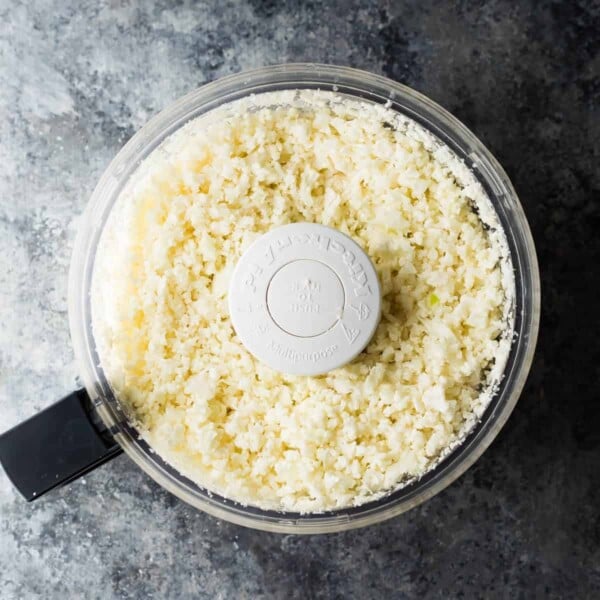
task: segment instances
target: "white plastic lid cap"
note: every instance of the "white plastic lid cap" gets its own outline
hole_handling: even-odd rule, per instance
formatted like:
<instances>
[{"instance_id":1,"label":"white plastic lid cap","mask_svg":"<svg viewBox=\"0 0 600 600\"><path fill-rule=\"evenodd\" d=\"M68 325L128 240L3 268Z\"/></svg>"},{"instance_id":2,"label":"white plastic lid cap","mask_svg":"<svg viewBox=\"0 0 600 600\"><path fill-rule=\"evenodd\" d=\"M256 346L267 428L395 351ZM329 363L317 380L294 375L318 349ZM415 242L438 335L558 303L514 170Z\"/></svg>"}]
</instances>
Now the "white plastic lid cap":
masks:
<instances>
[{"instance_id":1,"label":"white plastic lid cap","mask_svg":"<svg viewBox=\"0 0 600 600\"><path fill-rule=\"evenodd\" d=\"M235 331L246 348L256 357L271 367L285 373L304 375L317 375L345 365L356 357L372 338L380 318L381 292L375 269L365 252L349 237L332 228L312 223L297 223L276 228L256 240L241 257L234 271L229 290L229 311Z\"/></svg>"}]
</instances>

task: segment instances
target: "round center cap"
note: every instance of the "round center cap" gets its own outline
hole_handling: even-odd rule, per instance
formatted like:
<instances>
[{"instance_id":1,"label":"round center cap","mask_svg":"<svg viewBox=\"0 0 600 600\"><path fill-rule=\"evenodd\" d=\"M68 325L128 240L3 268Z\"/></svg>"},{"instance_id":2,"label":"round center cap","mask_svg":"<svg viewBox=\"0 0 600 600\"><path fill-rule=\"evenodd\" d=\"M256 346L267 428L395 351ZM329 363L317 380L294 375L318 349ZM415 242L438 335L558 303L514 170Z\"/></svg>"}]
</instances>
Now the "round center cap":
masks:
<instances>
[{"instance_id":1,"label":"round center cap","mask_svg":"<svg viewBox=\"0 0 600 600\"><path fill-rule=\"evenodd\" d=\"M332 228L310 223L297 223L275 228L256 240L243 254L234 270L229 289L229 310L233 326L240 341L254 356L273 368L286 373L302 375L317 375L345 365L359 354L371 339L379 321L381 300L379 283L373 265L361 247L349 237Z\"/></svg>"},{"instance_id":2,"label":"round center cap","mask_svg":"<svg viewBox=\"0 0 600 600\"><path fill-rule=\"evenodd\" d=\"M296 260L284 266L274 275L269 284L267 292L267 304L268 310L275 323L284 331L294 336L303 337L313 337L324 333L334 326L343 314L344 302L344 291L342 283L334 271L323 263L313 260Z\"/></svg>"}]
</instances>

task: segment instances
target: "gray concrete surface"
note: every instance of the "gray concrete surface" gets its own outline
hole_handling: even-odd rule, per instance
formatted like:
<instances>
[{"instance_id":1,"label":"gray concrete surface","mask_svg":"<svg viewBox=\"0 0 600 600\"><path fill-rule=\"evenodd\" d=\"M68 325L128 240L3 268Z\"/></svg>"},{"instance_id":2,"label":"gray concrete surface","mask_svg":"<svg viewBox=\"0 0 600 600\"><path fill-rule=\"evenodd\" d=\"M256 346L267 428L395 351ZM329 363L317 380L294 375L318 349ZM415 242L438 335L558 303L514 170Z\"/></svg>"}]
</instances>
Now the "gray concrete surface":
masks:
<instances>
[{"instance_id":1,"label":"gray concrete surface","mask_svg":"<svg viewBox=\"0 0 600 600\"><path fill-rule=\"evenodd\" d=\"M424 92L463 120L501 160L521 195L538 247L544 290L542 333L533 372L516 411L492 447L467 474L430 502L392 521L360 531L306 538L255 532L215 520L177 501L122 456L77 482L30 505L23 502L0 471L0 598L592 598L600 596L600 348L597 313L600 129L600 5L596 2L427 1L419 2L224 0L217 2L0 0L0 433L61 397L75 387L77 374L67 324L67 269L78 218L101 172L125 141L152 115L180 95L222 75L265 64L305 60L345 64L384 74Z\"/></svg>"}]
</instances>

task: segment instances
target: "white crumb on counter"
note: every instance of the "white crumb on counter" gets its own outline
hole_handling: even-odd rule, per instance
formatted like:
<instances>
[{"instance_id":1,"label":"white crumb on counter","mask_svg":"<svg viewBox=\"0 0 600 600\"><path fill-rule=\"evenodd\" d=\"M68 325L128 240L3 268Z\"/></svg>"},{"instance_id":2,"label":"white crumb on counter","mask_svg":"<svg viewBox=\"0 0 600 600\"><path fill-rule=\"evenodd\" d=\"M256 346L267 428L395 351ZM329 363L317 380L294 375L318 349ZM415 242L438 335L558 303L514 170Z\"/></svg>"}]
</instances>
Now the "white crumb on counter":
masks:
<instances>
[{"instance_id":1,"label":"white crumb on counter","mask_svg":"<svg viewBox=\"0 0 600 600\"><path fill-rule=\"evenodd\" d=\"M189 123L166 140L139 168L117 201L102 236L95 265L92 289L93 330L105 374L147 441L161 457L199 485L245 504L285 511L314 512L361 504L423 475L460 442L481 416L502 376L512 339L514 284L507 242L490 201L471 171L450 150L420 126L385 107L358 102L326 91L268 93L233 103ZM227 294L230 275L241 254L255 239L275 226L301 221L320 223L340 230L360 243L376 266L382 289L382 320L369 346L350 364L317 378L278 373L256 360L237 339L228 315Z\"/></svg>"}]
</instances>

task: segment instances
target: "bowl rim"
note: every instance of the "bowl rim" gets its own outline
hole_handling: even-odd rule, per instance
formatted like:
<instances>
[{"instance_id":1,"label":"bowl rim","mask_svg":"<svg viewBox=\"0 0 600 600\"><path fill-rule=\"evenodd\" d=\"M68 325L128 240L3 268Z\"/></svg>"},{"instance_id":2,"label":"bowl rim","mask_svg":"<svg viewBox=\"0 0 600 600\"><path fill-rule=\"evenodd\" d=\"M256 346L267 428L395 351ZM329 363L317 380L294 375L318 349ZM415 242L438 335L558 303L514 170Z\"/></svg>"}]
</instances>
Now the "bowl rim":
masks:
<instances>
[{"instance_id":1,"label":"bowl rim","mask_svg":"<svg viewBox=\"0 0 600 600\"><path fill-rule=\"evenodd\" d=\"M310 534L332 532L366 526L394 517L436 495L463 474L490 445L509 417L521 393L532 363L539 329L541 293L539 271L533 238L519 199L506 173L492 154L470 130L442 107L417 91L385 77L349 67L311 63L291 63L264 67L227 76L202 86L178 99L147 122L121 149L105 170L91 196L78 228L70 266L68 297L70 331L81 378L97 412L109 430L131 459L161 486L193 506L217 517L241 525L267 531ZM172 133L188 121L221 105L243 97L269 91L300 88L329 90L386 105L417 121L458 154L485 184L508 238L516 277L515 338L500 388L479 421L463 441L421 479L382 498L353 508L306 514L270 511L242 505L201 488L181 475L152 451L127 421L101 371L91 329L90 292L96 247L114 201L140 162Z\"/></svg>"}]
</instances>

